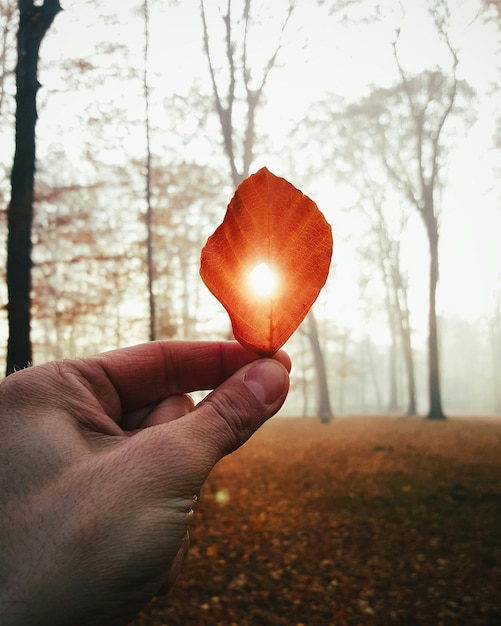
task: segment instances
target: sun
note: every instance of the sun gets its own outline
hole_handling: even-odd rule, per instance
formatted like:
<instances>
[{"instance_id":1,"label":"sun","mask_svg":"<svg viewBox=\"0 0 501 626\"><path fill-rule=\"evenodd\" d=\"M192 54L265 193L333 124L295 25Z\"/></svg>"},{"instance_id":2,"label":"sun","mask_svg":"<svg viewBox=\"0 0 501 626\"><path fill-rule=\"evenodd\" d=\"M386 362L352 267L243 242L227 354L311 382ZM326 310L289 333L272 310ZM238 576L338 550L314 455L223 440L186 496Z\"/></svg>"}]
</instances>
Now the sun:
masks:
<instances>
[{"instance_id":1,"label":"sun","mask_svg":"<svg viewBox=\"0 0 501 626\"><path fill-rule=\"evenodd\" d=\"M250 285L255 294L261 297L268 297L272 295L276 288L277 280L275 274L266 263L262 262L251 270L250 275Z\"/></svg>"}]
</instances>

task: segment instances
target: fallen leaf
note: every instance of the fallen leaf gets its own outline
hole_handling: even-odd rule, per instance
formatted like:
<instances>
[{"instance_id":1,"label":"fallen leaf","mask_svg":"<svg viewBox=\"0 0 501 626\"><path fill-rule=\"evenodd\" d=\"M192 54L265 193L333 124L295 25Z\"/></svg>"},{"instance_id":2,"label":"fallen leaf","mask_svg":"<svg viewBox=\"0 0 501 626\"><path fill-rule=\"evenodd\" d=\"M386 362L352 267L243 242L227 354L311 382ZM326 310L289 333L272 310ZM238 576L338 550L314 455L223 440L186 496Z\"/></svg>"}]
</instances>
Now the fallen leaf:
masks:
<instances>
[{"instance_id":1,"label":"fallen leaf","mask_svg":"<svg viewBox=\"0 0 501 626\"><path fill-rule=\"evenodd\" d=\"M158 597L130 626L211 626L220 625L257 626L326 626L437 625L500 626L500 581L501 457L501 431L499 419L473 417L447 420L448 425L374 415L335 419L327 427L314 419L280 418L269 422L236 453L225 457L215 467L202 490L190 533L192 546L173 590L166 596ZM459 480L469 497L457 503L447 497ZM375 442L385 442L399 452L391 454L368 453ZM222 508L212 495L223 489L232 495L229 505ZM352 502L346 495L353 488L362 496ZM413 484L412 498L400 489L405 484ZM267 515L259 528L256 523L263 511Z\"/></svg>"},{"instance_id":2,"label":"fallen leaf","mask_svg":"<svg viewBox=\"0 0 501 626\"><path fill-rule=\"evenodd\" d=\"M238 188L228 207L223 222L209 238L202 251L200 274L207 287L226 309L230 318L235 338L245 347L264 356L271 356L285 343L305 317L326 281L330 265L333 244L331 228L315 203L287 181L263 168L244 181Z\"/></svg>"}]
</instances>

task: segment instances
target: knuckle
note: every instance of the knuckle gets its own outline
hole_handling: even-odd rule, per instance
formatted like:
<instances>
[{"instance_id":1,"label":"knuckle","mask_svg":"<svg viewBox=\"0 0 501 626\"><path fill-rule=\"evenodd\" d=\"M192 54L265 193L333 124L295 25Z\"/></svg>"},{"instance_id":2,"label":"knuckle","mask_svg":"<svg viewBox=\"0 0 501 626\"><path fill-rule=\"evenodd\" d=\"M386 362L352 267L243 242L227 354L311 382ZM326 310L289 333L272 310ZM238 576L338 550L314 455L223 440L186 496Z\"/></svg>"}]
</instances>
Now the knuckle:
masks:
<instances>
[{"instance_id":1,"label":"knuckle","mask_svg":"<svg viewBox=\"0 0 501 626\"><path fill-rule=\"evenodd\" d=\"M242 396L237 399L224 393L211 394L206 400L213 413L219 421L228 435L226 438L229 444L229 448L233 450L247 440L252 433L251 421L246 418L254 411L251 403Z\"/></svg>"}]
</instances>

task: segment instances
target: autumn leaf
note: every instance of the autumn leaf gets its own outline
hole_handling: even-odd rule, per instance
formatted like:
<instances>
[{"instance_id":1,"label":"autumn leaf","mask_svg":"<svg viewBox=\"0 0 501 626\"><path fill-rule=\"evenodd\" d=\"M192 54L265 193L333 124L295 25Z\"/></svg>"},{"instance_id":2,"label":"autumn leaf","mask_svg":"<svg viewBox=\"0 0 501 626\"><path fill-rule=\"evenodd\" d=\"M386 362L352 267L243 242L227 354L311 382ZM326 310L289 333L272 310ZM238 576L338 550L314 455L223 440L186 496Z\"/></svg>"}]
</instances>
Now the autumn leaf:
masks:
<instances>
[{"instance_id":1,"label":"autumn leaf","mask_svg":"<svg viewBox=\"0 0 501 626\"><path fill-rule=\"evenodd\" d=\"M200 274L207 287L226 309L230 318L235 338L245 347L264 356L271 356L285 343L305 317L326 281L330 265L333 244L331 228L313 201L287 181L263 168L244 181L238 188L228 207L223 222L209 238L202 251Z\"/></svg>"}]
</instances>

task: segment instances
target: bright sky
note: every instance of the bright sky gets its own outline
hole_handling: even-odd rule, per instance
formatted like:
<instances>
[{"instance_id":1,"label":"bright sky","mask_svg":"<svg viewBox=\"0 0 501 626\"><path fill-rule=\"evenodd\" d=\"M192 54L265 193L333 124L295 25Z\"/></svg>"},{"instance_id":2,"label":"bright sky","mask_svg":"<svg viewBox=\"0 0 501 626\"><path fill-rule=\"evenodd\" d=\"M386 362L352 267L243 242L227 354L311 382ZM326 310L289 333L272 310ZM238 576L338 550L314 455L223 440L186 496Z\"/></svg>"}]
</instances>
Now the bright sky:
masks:
<instances>
[{"instance_id":1,"label":"bright sky","mask_svg":"<svg viewBox=\"0 0 501 626\"><path fill-rule=\"evenodd\" d=\"M489 91L500 79L495 63L497 33L494 27L479 20L471 24L477 6L474 0L457 0L452 3L454 19L453 44L461 47L461 75L479 91L476 107L480 118L465 137L460 137L449 165L448 187L443 199L439 309L448 315L455 314L472 321L492 312L494 287L501 279L501 246L498 241L501 230L501 189L494 168L501 168L500 157L492 149L492 138L499 100ZM277 142L286 150L291 123L297 123L309 106L327 91L353 97L363 94L371 83L390 83L395 68L390 45L395 28L400 22L398 14L389 12L383 25L377 25L373 20L355 25L342 25L329 18L326 5L319 8L315 0L302 0L285 38L281 66L270 76L266 107L260 114L260 122L272 128ZM176 7L151 8L151 76L160 75L165 94L187 91L194 75L207 75L206 62L201 54L202 34L198 2L179 2ZM353 217L341 212L346 199L336 188L325 183L310 192L333 226L335 241L335 274L333 314L340 325L352 325L360 294L353 282L353 260L355 256L351 234L359 228ZM80 54L85 57L99 39L108 40L110 27L105 20L96 25L94 4L82 3L78 0L65 0L64 10L44 43L43 54L49 65L64 57ZM408 15L403 23L400 44L401 57L408 71L417 71L434 66L442 58L440 50L433 42L423 0L410 0L404 4ZM405 241L411 281L411 300L416 328L425 330L427 309L427 265L422 262L426 242L421 224L417 217ZM282 150L255 164L257 168L265 164L278 175L285 175L289 166L282 158ZM137 30L137 22L132 21L121 29L121 37L141 49L143 32ZM114 13L117 5L113 0L103 0L100 11ZM263 3L263 10L278 11L286 4L281 0L274 3ZM119 7L142 6L137 0L123 0ZM266 56L266 39L262 34L257 48ZM271 18L265 22L274 36L277 27ZM213 10L208 13L208 21L219 18ZM42 82L50 87L48 74Z\"/></svg>"}]
</instances>

